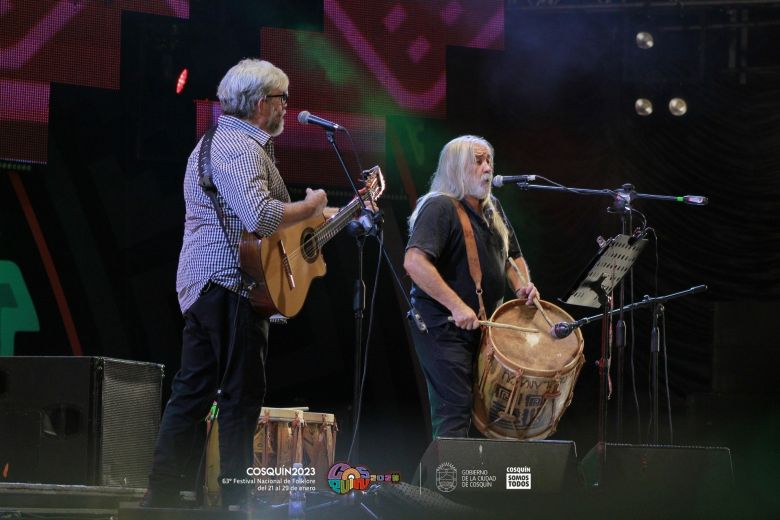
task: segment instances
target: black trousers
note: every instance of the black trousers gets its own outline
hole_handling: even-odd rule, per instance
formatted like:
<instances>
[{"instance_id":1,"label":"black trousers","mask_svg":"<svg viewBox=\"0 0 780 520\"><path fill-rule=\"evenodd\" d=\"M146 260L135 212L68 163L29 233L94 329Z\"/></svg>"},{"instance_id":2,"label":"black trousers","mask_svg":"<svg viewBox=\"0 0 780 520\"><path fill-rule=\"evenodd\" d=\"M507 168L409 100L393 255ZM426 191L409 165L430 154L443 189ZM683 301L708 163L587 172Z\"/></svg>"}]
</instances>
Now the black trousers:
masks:
<instances>
[{"instance_id":1,"label":"black trousers","mask_svg":"<svg viewBox=\"0 0 780 520\"><path fill-rule=\"evenodd\" d=\"M218 285L209 283L199 298L184 315L185 322L180 369L174 377L171 396L165 408L155 449L154 460L149 486L154 493L173 493L183 489L186 469L194 461L200 461L204 448L204 420L221 384L219 419L220 480L247 477L246 469L253 464L253 437L266 390L265 365L268 340L268 321L253 311L248 300ZM222 487L222 505L239 505L245 500L248 489L245 485L232 486L228 484Z\"/></svg>"},{"instance_id":2,"label":"black trousers","mask_svg":"<svg viewBox=\"0 0 780 520\"><path fill-rule=\"evenodd\" d=\"M426 379L430 406L433 437L468 437L471 421L473 373L473 367L481 336L480 330L470 331L457 328L454 324L446 323L440 326L430 327L427 334L420 333L412 326L416 352Z\"/></svg>"}]
</instances>

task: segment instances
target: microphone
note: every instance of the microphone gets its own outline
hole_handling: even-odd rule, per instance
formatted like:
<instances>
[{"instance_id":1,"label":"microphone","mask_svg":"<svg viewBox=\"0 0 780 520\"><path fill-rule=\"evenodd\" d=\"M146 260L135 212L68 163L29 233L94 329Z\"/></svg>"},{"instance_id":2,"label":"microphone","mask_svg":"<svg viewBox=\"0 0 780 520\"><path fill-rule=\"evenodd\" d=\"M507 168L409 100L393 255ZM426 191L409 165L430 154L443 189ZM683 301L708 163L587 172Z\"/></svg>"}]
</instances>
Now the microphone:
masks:
<instances>
[{"instance_id":1,"label":"microphone","mask_svg":"<svg viewBox=\"0 0 780 520\"><path fill-rule=\"evenodd\" d=\"M562 339L568 337L577 327L577 323L560 322L555 324L552 328L550 332L552 336L558 339Z\"/></svg>"},{"instance_id":2,"label":"microphone","mask_svg":"<svg viewBox=\"0 0 780 520\"><path fill-rule=\"evenodd\" d=\"M678 201L684 202L685 204L702 206L708 204L708 199L706 196L694 195L686 195L682 197L678 197Z\"/></svg>"},{"instance_id":3,"label":"microphone","mask_svg":"<svg viewBox=\"0 0 780 520\"><path fill-rule=\"evenodd\" d=\"M492 185L497 188L501 187L505 184L524 183L530 182L535 180L537 176L535 175L515 175L505 176L497 175L493 177Z\"/></svg>"},{"instance_id":4,"label":"microphone","mask_svg":"<svg viewBox=\"0 0 780 520\"><path fill-rule=\"evenodd\" d=\"M310 112L304 110L299 113L298 118L299 123L304 124L313 124L321 127L328 131L333 132L340 130L345 130L342 126L327 120L311 114Z\"/></svg>"}]
</instances>

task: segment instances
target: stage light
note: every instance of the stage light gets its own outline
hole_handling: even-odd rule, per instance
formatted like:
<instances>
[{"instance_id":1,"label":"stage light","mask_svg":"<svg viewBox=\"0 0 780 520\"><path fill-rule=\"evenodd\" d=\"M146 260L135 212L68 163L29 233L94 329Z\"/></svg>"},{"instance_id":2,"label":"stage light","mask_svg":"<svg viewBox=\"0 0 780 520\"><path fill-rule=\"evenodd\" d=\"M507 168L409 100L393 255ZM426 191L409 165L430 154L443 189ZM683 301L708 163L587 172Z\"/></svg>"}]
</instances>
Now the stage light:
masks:
<instances>
[{"instance_id":1,"label":"stage light","mask_svg":"<svg viewBox=\"0 0 780 520\"><path fill-rule=\"evenodd\" d=\"M670 100L669 105L669 110L673 116L682 116L686 114L688 109L687 103L683 98L675 97Z\"/></svg>"},{"instance_id":2,"label":"stage light","mask_svg":"<svg viewBox=\"0 0 780 520\"><path fill-rule=\"evenodd\" d=\"M188 77L188 69L184 68L180 73L177 80L176 87L176 94L180 94L185 89Z\"/></svg>"},{"instance_id":3,"label":"stage light","mask_svg":"<svg viewBox=\"0 0 780 520\"><path fill-rule=\"evenodd\" d=\"M654 43L654 39L651 33L643 31L636 33L636 42L637 46L641 49L649 49L653 47Z\"/></svg>"},{"instance_id":4,"label":"stage light","mask_svg":"<svg viewBox=\"0 0 780 520\"><path fill-rule=\"evenodd\" d=\"M652 102L648 99L644 98L639 98L635 101L635 105L634 105L636 113L640 116L650 116L653 112L653 106Z\"/></svg>"}]
</instances>

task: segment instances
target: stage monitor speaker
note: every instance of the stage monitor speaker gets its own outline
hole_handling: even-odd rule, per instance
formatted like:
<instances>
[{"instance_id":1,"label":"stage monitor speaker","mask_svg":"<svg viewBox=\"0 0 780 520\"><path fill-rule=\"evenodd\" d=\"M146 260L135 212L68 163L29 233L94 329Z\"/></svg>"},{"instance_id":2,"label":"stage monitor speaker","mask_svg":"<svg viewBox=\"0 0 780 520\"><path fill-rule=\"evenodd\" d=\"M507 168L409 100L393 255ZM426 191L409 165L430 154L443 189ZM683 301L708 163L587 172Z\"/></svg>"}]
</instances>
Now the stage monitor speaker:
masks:
<instances>
[{"instance_id":1,"label":"stage monitor speaker","mask_svg":"<svg viewBox=\"0 0 780 520\"><path fill-rule=\"evenodd\" d=\"M730 450L722 447L703 447L617 444L606 443L606 463L600 478L597 446L591 449L581 462L580 468L586 484L593 488L597 487L619 502L637 504L646 501L651 506L667 508L671 505L701 512L730 496L735 487Z\"/></svg>"},{"instance_id":2,"label":"stage monitor speaker","mask_svg":"<svg viewBox=\"0 0 780 520\"><path fill-rule=\"evenodd\" d=\"M577 483L576 447L574 441L557 441L553 440L537 441L497 440L466 438L438 438L431 443L423 455L414 482L454 500L463 497L479 495L504 495L551 494L565 491Z\"/></svg>"},{"instance_id":3,"label":"stage monitor speaker","mask_svg":"<svg viewBox=\"0 0 780 520\"><path fill-rule=\"evenodd\" d=\"M135 487L146 487L159 425L163 369L162 365L98 357L0 357L0 482L24 482Z\"/></svg>"}]
</instances>

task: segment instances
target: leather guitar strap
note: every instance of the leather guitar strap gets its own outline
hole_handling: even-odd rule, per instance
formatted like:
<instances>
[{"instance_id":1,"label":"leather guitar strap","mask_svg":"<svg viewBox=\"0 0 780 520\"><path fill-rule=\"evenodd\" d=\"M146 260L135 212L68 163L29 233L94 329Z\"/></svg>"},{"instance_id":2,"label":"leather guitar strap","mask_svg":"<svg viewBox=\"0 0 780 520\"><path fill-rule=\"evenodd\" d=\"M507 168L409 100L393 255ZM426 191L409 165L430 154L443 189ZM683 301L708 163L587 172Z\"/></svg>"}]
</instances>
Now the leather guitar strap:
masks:
<instances>
[{"instance_id":1,"label":"leather guitar strap","mask_svg":"<svg viewBox=\"0 0 780 520\"><path fill-rule=\"evenodd\" d=\"M214 126L205 132L202 140L198 158L198 183L205 193L211 200L217 214L219 222L225 236L227 243L230 244L226 228L224 214L221 206L218 201L217 196L218 192L213 182L212 168L211 163L211 146L213 137L218 127Z\"/></svg>"},{"instance_id":2,"label":"leather guitar strap","mask_svg":"<svg viewBox=\"0 0 780 520\"><path fill-rule=\"evenodd\" d=\"M475 284L479 307L478 315L478 319L483 320L487 319L483 298L483 291L481 285L482 276L477 249L475 237L470 220L461 202L455 199L451 199L456 209L463 231L467 255L469 271L472 278Z\"/></svg>"},{"instance_id":3,"label":"leather guitar strap","mask_svg":"<svg viewBox=\"0 0 780 520\"><path fill-rule=\"evenodd\" d=\"M218 127L215 125L205 132L202 140L198 158L198 183L205 193L211 200L217 214L219 222L227 244L229 245L230 241L226 226L225 218L223 209L217 197L218 191L213 181L212 167L211 162L211 151L212 139ZM257 282L244 272L237 257L233 253L242 284L246 287L251 289Z\"/></svg>"}]
</instances>

